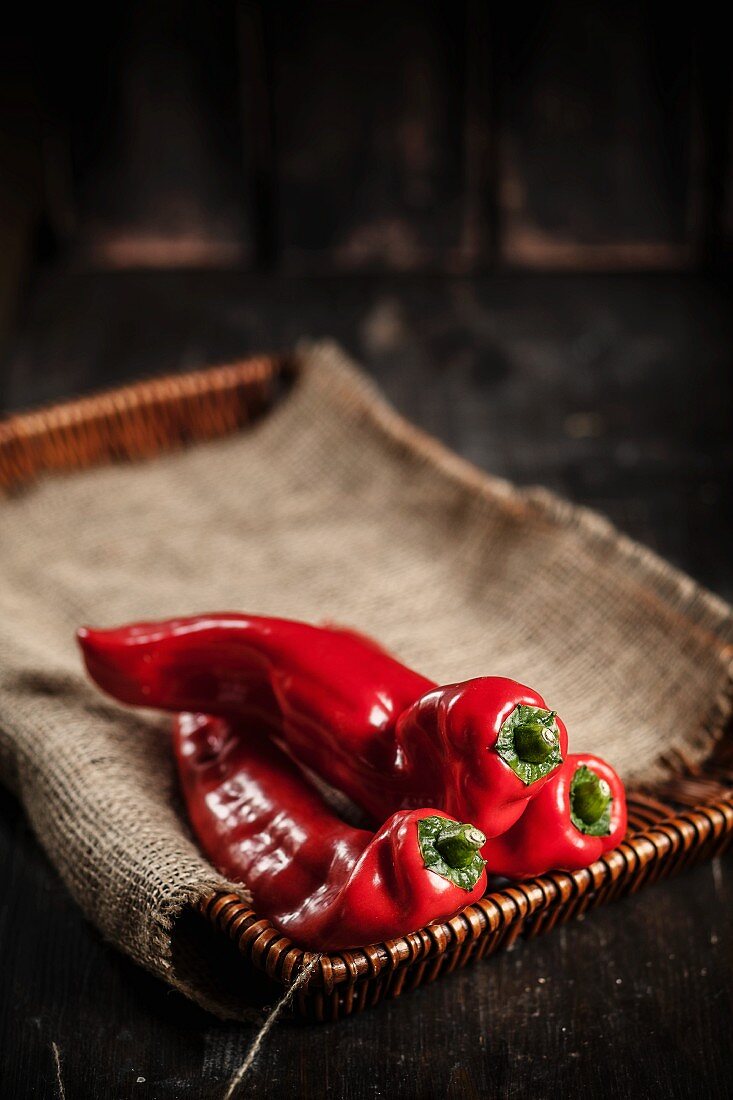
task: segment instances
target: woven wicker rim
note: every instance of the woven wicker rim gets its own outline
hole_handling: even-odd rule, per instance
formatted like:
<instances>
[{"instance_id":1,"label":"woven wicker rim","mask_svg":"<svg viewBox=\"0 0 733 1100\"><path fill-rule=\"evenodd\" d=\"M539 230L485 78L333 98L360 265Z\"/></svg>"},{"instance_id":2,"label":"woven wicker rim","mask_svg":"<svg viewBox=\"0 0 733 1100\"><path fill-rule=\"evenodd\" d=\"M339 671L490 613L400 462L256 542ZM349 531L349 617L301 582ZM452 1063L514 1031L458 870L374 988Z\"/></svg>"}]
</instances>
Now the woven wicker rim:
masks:
<instances>
[{"instance_id":1,"label":"woven wicker rim","mask_svg":"<svg viewBox=\"0 0 733 1100\"><path fill-rule=\"evenodd\" d=\"M641 795L630 795L629 805L634 828L623 843L586 869L570 873L556 872L489 893L448 922L433 924L401 938L361 948L321 956L305 988L331 993L335 987L428 959L466 943L515 927L518 933L529 919L556 908L563 909L574 903L591 903L596 892L604 886L619 894L633 877L633 889L706 857L707 847L719 849L720 842L733 837L733 803L729 797L675 816L667 807L663 820L658 820L659 805ZM222 891L214 893L200 904L201 912L272 978L288 986L314 958L314 953L300 948L236 896ZM611 900L607 889L604 900Z\"/></svg>"}]
</instances>

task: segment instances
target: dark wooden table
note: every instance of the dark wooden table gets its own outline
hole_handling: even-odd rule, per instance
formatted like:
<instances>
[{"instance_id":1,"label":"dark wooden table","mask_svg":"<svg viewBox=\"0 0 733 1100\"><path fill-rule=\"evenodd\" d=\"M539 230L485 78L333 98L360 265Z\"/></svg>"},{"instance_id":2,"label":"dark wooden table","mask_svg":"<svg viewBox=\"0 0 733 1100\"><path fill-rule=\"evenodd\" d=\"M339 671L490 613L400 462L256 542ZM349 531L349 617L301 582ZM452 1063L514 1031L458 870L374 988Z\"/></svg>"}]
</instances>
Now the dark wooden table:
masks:
<instances>
[{"instance_id":1,"label":"dark wooden table","mask_svg":"<svg viewBox=\"0 0 733 1100\"><path fill-rule=\"evenodd\" d=\"M730 288L721 281L687 277L504 276L481 279L252 280L232 274L97 274L56 271L37 277L3 372L0 406L8 410L159 372L193 367L259 350L288 347L303 336L333 335L355 352L402 411L479 465L524 483L540 482L609 514L615 522L726 597L732 598L733 389ZM726 1097L733 1093L733 857L727 857L604 909L570 926L336 1026L279 1026L269 1035L242 1089L244 1096L429 1097ZM17 802L0 791L0 1097L208 1098L222 1096L256 1029L216 1022L118 954L82 918L33 838Z\"/></svg>"}]
</instances>

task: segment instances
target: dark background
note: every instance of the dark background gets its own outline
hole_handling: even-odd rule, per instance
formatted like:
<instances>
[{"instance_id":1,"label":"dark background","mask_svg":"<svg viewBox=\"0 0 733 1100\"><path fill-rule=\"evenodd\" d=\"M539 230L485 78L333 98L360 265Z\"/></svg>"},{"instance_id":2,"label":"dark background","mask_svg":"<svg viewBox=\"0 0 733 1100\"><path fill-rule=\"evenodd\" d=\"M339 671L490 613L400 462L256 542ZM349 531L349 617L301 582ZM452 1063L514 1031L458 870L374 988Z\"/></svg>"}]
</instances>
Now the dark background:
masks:
<instances>
[{"instance_id":1,"label":"dark background","mask_svg":"<svg viewBox=\"0 0 733 1100\"><path fill-rule=\"evenodd\" d=\"M91 13L25 11L5 17L0 54L0 413L122 381L291 346L303 336L333 335L351 350L402 411L485 469L523 483L539 482L598 510L719 593L733 599L731 482L733 473L731 73L728 43L712 4L679 9L656 3L490 5L477 2L164 2L110 3ZM317 1028L283 1026L270 1035L241 1094L364 1097L728 1097L733 1066L733 863L730 856L355 1019ZM59 1046L66 1097L218 1097L250 1043L255 1028L219 1024L114 953L82 919L33 839L17 802L0 791L0 1095L59 1096L51 1043Z\"/></svg>"},{"instance_id":2,"label":"dark background","mask_svg":"<svg viewBox=\"0 0 733 1100\"><path fill-rule=\"evenodd\" d=\"M10 14L3 35L0 82L5 100L2 121L4 283L14 282L12 261L28 269L40 255L100 269L221 267L294 276L390 272L454 274L512 270L695 271L719 267L731 258L733 223L730 159L731 77L727 42L711 6L674 10L667 4L622 1L603 6L568 0L545 4L493 5L473 0L282 2L113 2L95 15Z\"/></svg>"}]
</instances>

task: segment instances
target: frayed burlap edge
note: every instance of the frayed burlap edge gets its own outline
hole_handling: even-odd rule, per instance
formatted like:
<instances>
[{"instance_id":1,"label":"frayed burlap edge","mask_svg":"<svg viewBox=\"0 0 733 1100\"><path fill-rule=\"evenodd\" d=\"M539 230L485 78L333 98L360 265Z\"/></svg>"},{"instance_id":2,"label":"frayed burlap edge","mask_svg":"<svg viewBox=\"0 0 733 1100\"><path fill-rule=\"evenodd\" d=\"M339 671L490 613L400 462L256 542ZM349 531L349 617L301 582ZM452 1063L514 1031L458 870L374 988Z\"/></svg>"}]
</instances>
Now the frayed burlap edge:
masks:
<instances>
[{"instance_id":1,"label":"frayed burlap edge","mask_svg":"<svg viewBox=\"0 0 733 1100\"><path fill-rule=\"evenodd\" d=\"M623 533L606 517L592 509L567 501L542 486L519 487L508 481L485 472L403 417L386 401L378 387L361 372L336 342L324 341L303 341L296 348L300 374L326 368L332 390L337 388L339 402L361 415L382 437L386 445L400 453L407 453L423 466L431 468L447 482L495 508L498 502L510 514L538 517L578 532L591 544L604 551L611 547L650 587L651 593L668 607L686 603L686 611L678 613L694 631L718 638L724 674L712 705L700 715L698 728L687 733L685 749L659 756L658 765L641 776L628 775L628 779L649 788L658 779L694 770L730 731L733 714L733 609L724 601L652 551Z\"/></svg>"}]
</instances>

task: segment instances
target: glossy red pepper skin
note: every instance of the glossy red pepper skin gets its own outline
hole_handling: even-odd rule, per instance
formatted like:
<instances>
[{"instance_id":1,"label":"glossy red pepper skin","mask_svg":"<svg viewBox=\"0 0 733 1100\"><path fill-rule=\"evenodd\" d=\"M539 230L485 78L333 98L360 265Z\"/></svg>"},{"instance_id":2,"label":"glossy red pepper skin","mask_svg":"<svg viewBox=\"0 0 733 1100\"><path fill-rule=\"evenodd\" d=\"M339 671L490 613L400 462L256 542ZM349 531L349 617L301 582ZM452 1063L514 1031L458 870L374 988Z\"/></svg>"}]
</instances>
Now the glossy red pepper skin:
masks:
<instances>
[{"instance_id":1,"label":"glossy red pepper skin","mask_svg":"<svg viewBox=\"0 0 733 1100\"><path fill-rule=\"evenodd\" d=\"M514 879L532 878L552 870L572 871L587 867L621 842L627 831L627 807L624 786L615 770L598 756L582 754L571 754L514 826L504 834L488 841L482 852L492 873ZM612 797L608 835L600 836L587 835L573 824L571 816L570 791L574 775L579 767L587 767L608 784Z\"/></svg>"},{"instance_id":2,"label":"glossy red pepper skin","mask_svg":"<svg viewBox=\"0 0 733 1100\"><path fill-rule=\"evenodd\" d=\"M104 630L82 629L78 635L89 673L99 686L124 703L179 711L199 711L227 718L256 720L257 729L264 723L294 756L347 795L377 821L400 809L431 804L456 817L473 822L489 838L509 829L547 782L547 774L526 786L495 749L502 724L519 704L546 709L543 697L513 680L489 676L443 687L410 670L370 640L347 630L242 614L224 613ZM567 731L559 717L556 722L560 756L567 753Z\"/></svg>"},{"instance_id":3,"label":"glossy red pepper skin","mask_svg":"<svg viewBox=\"0 0 733 1100\"><path fill-rule=\"evenodd\" d=\"M472 890L467 890L425 867L418 840L418 821L426 817L448 817L433 809L397 812L375 834L343 824L288 756L267 738L244 738L229 721L198 714L180 714L174 721L173 742L180 780L191 824L208 858L228 877L245 882L252 892L254 908L300 945L316 950L335 950L389 940L434 922L446 920L483 895L487 879L483 870Z\"/></svg>"},{"instance_id":4,"label":"glossy red pepper skin","mask_svg":"<svg viewBox=\"0 0 733 1100\"><path fill-rule=\"evenodd\" d=\"M526 786L495 750L501 727L518 705L547 709L544 699L530 688L504 677L483 677L434 689L422 696L398 718L395 737L397 759L392 782L385 790L386 797L393 799L397 796L423 802L429 791L447 813L471 820L489 838L503 833L515 823L552 777L553 772ZM556 717L560 752L563 760L567 754L568 736L563 722Z\"/></svg>"}]
</instances>

